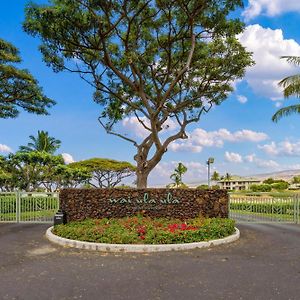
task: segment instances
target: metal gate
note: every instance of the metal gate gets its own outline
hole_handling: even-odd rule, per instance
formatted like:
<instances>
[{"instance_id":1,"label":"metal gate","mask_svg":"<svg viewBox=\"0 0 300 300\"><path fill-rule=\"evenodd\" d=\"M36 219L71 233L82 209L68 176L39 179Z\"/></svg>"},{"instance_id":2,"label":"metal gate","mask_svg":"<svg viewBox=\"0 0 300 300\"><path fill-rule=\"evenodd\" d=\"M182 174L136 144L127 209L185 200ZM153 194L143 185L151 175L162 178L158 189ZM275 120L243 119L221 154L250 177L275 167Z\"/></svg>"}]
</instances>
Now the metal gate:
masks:
<instances>
[{"instance_id":1,"label":"metal gate","mask_svg":"<svg viewBox=\"0 0 300 300\"><path fill-rule=\"evenodd\" d=\"M0 222L8 222L17 223L21 222L38 223L49 223L53 222L53 218L59 207L59 198L58 193L38 193L34 192L30 193L20 192L12 192L10 193L0 193Z\"/></svg>"},{"instance_id":2,"label":"metal gate","mask_svg":"<svg viewBox=\"0 0 300 300\"><path fill-rule=\"evenodd\" d=\"M280 198L244 197L238 198L230 196L230 217L238 221L262 223L275 222L293 223L300 224L300 201L298 197Z\"/></svg>"}]
</instances>

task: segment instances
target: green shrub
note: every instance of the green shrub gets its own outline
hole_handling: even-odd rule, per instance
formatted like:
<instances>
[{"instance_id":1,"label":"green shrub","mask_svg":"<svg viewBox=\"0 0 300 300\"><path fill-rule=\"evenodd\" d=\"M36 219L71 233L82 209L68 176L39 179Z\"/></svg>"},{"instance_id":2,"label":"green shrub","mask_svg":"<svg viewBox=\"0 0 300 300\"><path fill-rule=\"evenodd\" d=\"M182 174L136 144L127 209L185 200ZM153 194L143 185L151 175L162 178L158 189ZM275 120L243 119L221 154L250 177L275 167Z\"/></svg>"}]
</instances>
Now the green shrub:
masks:
<instances>
[{"instance_id":1,"label":"green shrub","mask_svg":"<svg viewBox=\"0 0 300 300\"><path fill-rule=\"evenodd\" d=\"M289 214L293 215L294 213L294 207L292 202L290 203L250 203L246 201L245 202L241 202L235 203L234 202L230 203L230 210L234 211L235 210L239 210L256 213L262 213L271 214L275 213L284 214Z\"/></svg>"},{"instance_id":2,"label":"green shrub","mask_svg":"<svg viewBox=\"0 0 300 300\"><path fill-rule=\"evenodd\" d=\"M200 218L190 219L185 222L176 219L158 218L152 219L148 217L139 216L131 217L116 219L117 218L107 219L107 218L91 220L91 219L79 222L71 222L65 225L58 225L53 228L53 233L65 238L83 241L104 243L123 244L157 244L180 243L185 243L203 241L226 237L234 232L235 223L232 219L216 218L208 219Z\"/></svg>"},{"instance_id":3,"label":"green shrub","mask_svg":"<svg viewBox=\"0 0 300 300\"><path fill-rule=\"evenodd\" d=\"M57 199L53 197L34 196L34 197L29 196L21 199L20 206L20 211L23 212L32 211L49 210L58 209L57 204ZM16 211L16 196L14 195L3 195L5 196L0 196L0 213L11 213Z\"/></svg>"},{"instance_id":4,"label":"green shrub","mask_svg":"<svg viewBox=\"0 0 300 300\"><path fill-rule=\"evenodd\" d=\"M208 185L204 184L197 186L196 189L207 190L209 188Z\"/></svg>"},{"instance_id":5,"label":"green shrub","mask_svg":"<svg viewBox=\"0 0 300 300\"><path fill-rule=\"evenodd\" d=\"M272 186L269 184L254 184L250 186L251 191L256 192L270 192L272 190Z\"/></svg>"}]
</instances>

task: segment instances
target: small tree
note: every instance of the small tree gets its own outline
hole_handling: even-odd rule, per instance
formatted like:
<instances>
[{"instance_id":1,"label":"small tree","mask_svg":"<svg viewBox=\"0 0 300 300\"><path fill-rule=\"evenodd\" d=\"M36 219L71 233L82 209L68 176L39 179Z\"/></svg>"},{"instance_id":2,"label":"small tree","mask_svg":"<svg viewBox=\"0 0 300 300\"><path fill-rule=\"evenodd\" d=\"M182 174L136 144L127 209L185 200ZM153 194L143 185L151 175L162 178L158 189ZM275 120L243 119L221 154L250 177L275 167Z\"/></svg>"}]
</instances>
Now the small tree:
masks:
<instances>
[{"instance_id":1,"label":"small tree","mask_svg":"<svg viewBox=\"0 0 300 300\"><path fill-rule=\"evenodd\" d=\"M95 89L94 100L104 107L98 121L106 131L131 143L137 148L134 158L137 164L137 188L143 188L147 186L148 175L160 161L171 143L179 139L188 139L186 129L189 124L196 122L214 106L221 104L232 90L233 82L244 75L245 68L252 64L251 56L237 40L237 35L243 31L244 24L236 19L231 19L228 15L243 4L243 0L205 1L162 0L158 1L146 0L135 1L130 0L93 1L88 0L51 0L49 5L30 4L27 8L24 28L27 33L41 38L42 44L40 48L46 63L53 68L55 72L66 70L77 73ZM141 142L115 129L114 125L126 117L134 117L139 126L145 129L145 137ZM176 131L166 131L170 118L176 125Z\"/></svg>"},{"instance_id":2,"label":"small tree","mask_svg":"<svg viewBox=\"0 0 300 300\"><path fill-rule=\"evenodd\" d=\"M214 181L219 181L220 179L220 174L216 171L214 171L211 177L211 180Z\"/></svg>"},{"instance_id":3,"label":"small tree","mask_svg":"<svg viewBox=\"0 0 300 300\"><path fill-rule=\"evenodd\" d=\"M85 160L69 164L69 167L74 168L81 168L85 169L92 174L90 179L87 181L90 185L96 188L111 188L117 185L125 178L133 175L136 169L133 165L128 162L112 160L113 159L93 158L91 159Z\"/></svg>"},{"instance_id":4,"label":"small tree","mask_svg":"<svg viewBox=\"0 0 300 300\"><path fill-rule=\"evenodd\" d=\"M176 169L175 167L174 173L169 177L175 182L170 185L170 186L178 188L179 187L183 187L187 186L183 183L182 178L182 176L187 172L187 168L180 162L177 167Z\"/></svg>"},{"instance_id":5,"label":"small tree","mask_svg":"<svg viewBox=\"0 0 300 300\"><path fill-rule=\"evenodd\" d=\"M0 38L0 118L13 118L17 117L21 108L28 112L38 114L47 115L48 113L47 109L54 105L56 102L43 95L41 87L38 86L38 83L27 70L17 69L14 65L21 62L19 52L16 47Z\"/></svg>"},{"instance_id":6,"label":"small tree","mask_svg":"<svg viewBox=\"0 0 300 300\"><path fill-rule=\"evenodd\" d=\"M31 152L18 152L14 154L9 154L7 161L7 167L8 171L12 174L12 178L15 185L18 189L23 190L28 192L37 190L45 182L49 182L51 177L52 177L55 169L58 165L64 164L63 156L54 156L50 154L45 152L40 152L35 151Z\"/></svg>"},{"instance_id":7,"label":"small tree","mask_svg":"<svg viewBox=\"0 0 300 300\"><path fill-rule=\"evenodd\" d=\"M22 152L33 152L31 151L46 152L52 154L60 147L61 143L61 141L52 137L49 136L48 132L44 131L38 131L37 137L30 135L29 138L32 141L28 143L27 146L20 146L19 149Z\"/></svg>"},{"instance_id":8,"label":"small tree","mask_svg":"<svg viewBox=\"0 0 300 300\"><path fill-rule=\"evenodd\" d=\"M12 178L12 174L11 174L4 170L0 168L0 191L4 192L8 192L13 190Z\"/></svg>"},{"instance_id":9,"label":"small tree","mask_svg":"<svg viewBox=\"0 0 300 300\"><path fill-rule=\"evenodd\" d=\"M10 154L7 158L0 159L0 190L11 191L18 189L29 192L43 189L49 192L57 191L63 188L77 187L79 185L83 185L91 178L91 174L87 170L78 168L72 168L65 164L61 155L55 156L45 152L31 151L33 152L18 152L14 154Z\"/></svg>"},{"instance_id":10,"label":"small tree","mask_svg":"<svg viewBox=\"0 0 300 300\"><path fill-rule=\"evenodd\" d=\"M296 176L294 177L293 178L292 183L295 184L299 184L300 182L300 176Z\"/></svg>"},{"instance_id":11,"label":"small tree","mask_svg":"<svg viewBox=\"0 0 300 300\"><path fill-rule=\"evenodd\" d=\"M196 189L204 190L208 190L209 188L210 187L206 184L202 184L198 186L197 185Z\"/></svg>"},{"instance_id":12,"label":"small tree","mask_svg":"<svg viewBox=\"0 0 300 300\"><path fill-rule=\"evenodd\" d=\"M277 181L272 178L269 178L263 181L264 184L272 184L276 182Z\"/></svg>"},{"instance_id":13,"label":"small tree","mask_svg":"<svg viewBox=\"0 0 300 300\"><path fill-rule=\"evenodd\" d=\"M225 174L225 175L221 177L221 180L228 181L232 180L232 175L228 173Z\"/></svg>"},{"instance_id":14,"label":"small tree","mask_svg":"<svg viewBox=\"0 0 300 300\"><path fill-rule=\"evenodd\" d=\"M272 190L272 186L269 184L254 184L250 186L250 190L254 192L270 192Z\"/></svg>"}]
</instances>

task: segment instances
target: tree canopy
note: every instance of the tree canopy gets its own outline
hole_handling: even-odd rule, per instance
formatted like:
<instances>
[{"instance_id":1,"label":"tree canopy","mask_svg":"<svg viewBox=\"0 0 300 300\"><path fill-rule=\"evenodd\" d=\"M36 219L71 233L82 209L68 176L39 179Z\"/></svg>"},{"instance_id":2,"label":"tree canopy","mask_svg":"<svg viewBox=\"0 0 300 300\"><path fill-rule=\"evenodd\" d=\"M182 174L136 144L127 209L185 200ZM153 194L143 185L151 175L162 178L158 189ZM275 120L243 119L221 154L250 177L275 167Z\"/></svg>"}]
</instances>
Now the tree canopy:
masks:
<instances>
[{"instance_id":1,"label":"tree canopy","mask_svg":"<svg viewBox=\"0 0 300 300\"><path fill-rule=\"evenodd\" d=\"M19 190L28 192L33 191L44 190L48 192L58 191L62 188L73 187L84 184L90 178L90 174L88 171L78 168L72 168L66 165L61 155L55 156L49 153L45 152L31 151L33 152L18 152L14 154L9 154L8 157L0 157L0 190L5 191L12 191Z\"/></svg>"},{"instance_id":2,"label":"tree canopy","mask_svg":"<svg viewBox=\"0 0 300 300\"><path fill-rule=\"evenodd\" d=\"M251 56L239 42L236 36L243 31L244 25L240 20L230 18L229 14L243 4L242 0L209 1L203 0L142 0L138 1L122 0L97 1L91 0L50 0L49 5L40 5L32 3L27 7L24 28L27 33L41 38L42 44L40 48L45 62L57 72L65 70L79 74L81 78L94 87L94 100L102 106L102 112L98 120L107 133L115 135L133 144L136 148L135 160L137 164L137 187L146 187L148 175L159 162L171 143L176 140L188 138L186 129L189 124L196 122L214 106L222 103L233 89L233 82L244 75L245 68L252 64ZM139 141L118 130L114 125L126 117L134 117L136 121L146 132L144 139ZM174 130L166 131L170 118L176 125Z\"/></svg>"},{"instance_id":3,"label":"tree canopy","mask_svg":"<svg viewBox=\"0 0 300 300\"><path fill-rule=\"evenodd\" d=\"M28 70L15 68L15 65L21 62L18 49L16 47L0 38L0 118L13 118L17 117L21 109L31 113L46 115L48 114L48 109L56 103L54 101L44 95L42 89L38 84L37 80L30 74Z\"/></svg>"},{"instance_id":4,"label":"tree canopy","mask_svg":"<svg viewBox=\"0 0 300 300\"><path fill-rule=\"evenodd\" d=\"M91 173L91 177L88 181L91 187L105 188L109 188L114 187L119 184L122 180L127 177L132 176L136 169L137 168L128 162L112 160L113 159L95 158L90 159L76 162L69 164L69 167L74 168L84 169Z\"/></svg>"}]
</instances>

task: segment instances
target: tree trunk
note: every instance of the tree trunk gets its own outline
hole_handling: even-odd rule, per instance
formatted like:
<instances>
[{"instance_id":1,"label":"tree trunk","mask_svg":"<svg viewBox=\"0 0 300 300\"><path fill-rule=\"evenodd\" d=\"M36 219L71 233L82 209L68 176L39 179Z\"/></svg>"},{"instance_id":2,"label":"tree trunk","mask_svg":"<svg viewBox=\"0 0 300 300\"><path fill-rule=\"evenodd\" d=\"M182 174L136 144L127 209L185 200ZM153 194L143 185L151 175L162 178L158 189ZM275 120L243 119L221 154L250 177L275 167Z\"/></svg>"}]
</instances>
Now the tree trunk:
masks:
<instances>
[{"instance_id":1,"label":"tree trunk","mask_svg":"<svg viewBox=\"0 0 300 300\"><path fill-rule=\"evenodd\" d=\"M137 177L137 188L147 188L148 177L149 173L140 173L138 172L136 173Z\"/></svg>"},{"instance_id":2,"label":"tree trunk","mask_svg":"<svg viewBox=\"0 0 300 300\"><path fill-rule=\"evenodd\" d=\"M137 188L147 188L148 178L148 177L150 173L156 166L160 161L164 152L162 151L156 151L156 152L150 160L147 160L148 152L146 148L146 152L142 147L135 157L137 164L136 177L137 175Z\"/></svg>"}]
</instances>

